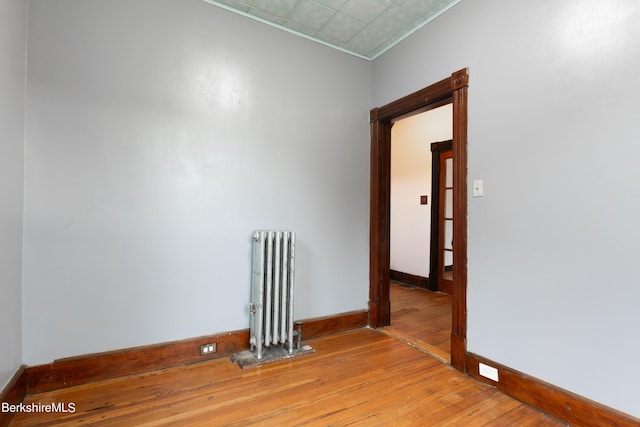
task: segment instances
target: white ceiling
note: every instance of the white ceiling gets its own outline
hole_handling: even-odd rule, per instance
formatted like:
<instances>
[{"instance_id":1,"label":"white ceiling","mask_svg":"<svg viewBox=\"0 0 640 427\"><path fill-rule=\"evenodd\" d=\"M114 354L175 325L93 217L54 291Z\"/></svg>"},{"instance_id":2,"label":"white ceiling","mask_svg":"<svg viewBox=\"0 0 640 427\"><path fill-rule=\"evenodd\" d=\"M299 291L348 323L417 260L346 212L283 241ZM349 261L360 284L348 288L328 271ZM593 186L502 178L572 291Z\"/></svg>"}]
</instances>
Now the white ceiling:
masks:
<instances>
[{"instance_id":1,"label":"white ceiling","mask_svg":"<svg viewBox=\"0 0 640 427\"><path fill-rule=\"evenodd\" d=\"M365 59L372 60L459 2L461 0L203 0L210 3L313 40Z\"/></svg>"}]
</instances>

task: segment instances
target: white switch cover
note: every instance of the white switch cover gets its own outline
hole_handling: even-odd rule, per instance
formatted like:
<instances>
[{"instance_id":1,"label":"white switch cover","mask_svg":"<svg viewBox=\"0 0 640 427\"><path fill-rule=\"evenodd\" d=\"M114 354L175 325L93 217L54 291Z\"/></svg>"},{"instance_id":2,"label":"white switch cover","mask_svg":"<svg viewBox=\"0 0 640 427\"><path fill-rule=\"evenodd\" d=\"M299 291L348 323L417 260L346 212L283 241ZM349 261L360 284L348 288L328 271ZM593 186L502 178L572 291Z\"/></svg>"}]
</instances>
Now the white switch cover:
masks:
<instances>
[{"instance_id":1,"label":"white switch cover","mask_svg":"<svg viewBox=\"0 0 640 427\"><path fill-rule=\"evenodd\" d=\"M483 180L474 180L473 183L473 197L482 197L484 196L483 185Z\"/></svg>"},{"instance_id":2,"label":"white switch cover","mask_svg":"<svg viewBox=\"0 0 640 427\"><path fill-rule=\"evenodd\" d=\"M498 371L496 368L483 364L484 363L479 363L479 374L484 377L488 378L496 382L500 381L499 380L499 376Z\"/></svg>"}]
</instances>

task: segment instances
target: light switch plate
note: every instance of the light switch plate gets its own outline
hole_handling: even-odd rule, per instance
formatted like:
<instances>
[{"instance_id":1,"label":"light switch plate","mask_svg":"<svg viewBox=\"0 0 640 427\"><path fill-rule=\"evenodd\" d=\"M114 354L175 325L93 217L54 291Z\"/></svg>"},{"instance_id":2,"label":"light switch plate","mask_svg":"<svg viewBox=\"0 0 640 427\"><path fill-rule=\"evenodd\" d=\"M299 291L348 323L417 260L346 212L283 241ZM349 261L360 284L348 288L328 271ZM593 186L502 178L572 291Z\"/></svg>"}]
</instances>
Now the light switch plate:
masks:
<instances>
[{"instance_id":1,"label":"light switch plate","mask_svg":"<svg viewBox=\"0 0 640 427\"><path fill-rule=\"evenodd\" d=\"M482 197L484 196L483 185L483 180L479 179L480 180L474 180L473 183L473 197Z\"/></svg>"}]
</instances>

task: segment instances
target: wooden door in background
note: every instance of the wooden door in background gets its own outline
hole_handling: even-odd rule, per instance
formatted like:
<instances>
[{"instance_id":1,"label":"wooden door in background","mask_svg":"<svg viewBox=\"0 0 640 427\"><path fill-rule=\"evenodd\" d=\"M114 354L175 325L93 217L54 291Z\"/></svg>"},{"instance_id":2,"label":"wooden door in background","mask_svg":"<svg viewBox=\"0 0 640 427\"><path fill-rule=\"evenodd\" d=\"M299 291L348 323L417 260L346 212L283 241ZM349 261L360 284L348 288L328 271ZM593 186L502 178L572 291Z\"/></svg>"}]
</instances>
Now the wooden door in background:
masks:
<instances>
[{"instance_id":1,"label":"wooden door in background","mask_svg":"<svg viewBox=\"0 0 640 427\"><path fill-rule=\"evenodd\" d=\"M451 294L453 289L453 198L453 150L440 151L439 207L438 246L438 290L446 293Z\"/></svg>"},{"instance_id":2,"label":"wooden door in background","mask_svg":"<svg viewBox=\"0 0 640 427\"><path fill-rule=\"evenodd\" d=\"M430 253L429 289L433 291L439 291L452 294L453 286L453 273L452 269L453 263L453 161L452 140L447 141L431 143L432 161L432 191Z\"/></svg>"}]
</instances>

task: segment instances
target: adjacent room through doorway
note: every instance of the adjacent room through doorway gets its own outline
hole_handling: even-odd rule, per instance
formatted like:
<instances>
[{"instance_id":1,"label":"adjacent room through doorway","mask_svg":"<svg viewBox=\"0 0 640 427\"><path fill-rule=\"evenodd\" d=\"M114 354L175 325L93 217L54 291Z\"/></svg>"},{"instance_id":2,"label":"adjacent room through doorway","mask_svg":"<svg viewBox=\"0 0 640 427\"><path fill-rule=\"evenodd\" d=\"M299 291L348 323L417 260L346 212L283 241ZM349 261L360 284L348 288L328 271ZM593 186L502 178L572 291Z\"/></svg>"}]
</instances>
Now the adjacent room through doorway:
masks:
<instances>
[{"instance_id":1,"label":"adjacent room through doorway","mask_svg":"<svg viewBox=\"0 0 640 427\"><path fill-rule=\"evenodd\" d=\"M451 213L451 209L444 209L452 200L445 197L449 190L438 191L438 184L446 185L447 168L439 168L441 149L432 150L447 143L451 155L452 123L452 103L437 108L395 121L391 130L390 211L390 288L391 322L389 332L413 343L449 363L450 358L451 312L451 296L441 292L444 280L451 271L432 263L446 263L444 259L451 259L448 249L441 250L442 242L447 240L447 219L452 215L438 215L439 210Z\"/></svg>"}]
</instances>

